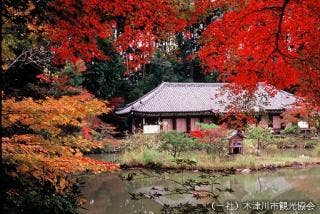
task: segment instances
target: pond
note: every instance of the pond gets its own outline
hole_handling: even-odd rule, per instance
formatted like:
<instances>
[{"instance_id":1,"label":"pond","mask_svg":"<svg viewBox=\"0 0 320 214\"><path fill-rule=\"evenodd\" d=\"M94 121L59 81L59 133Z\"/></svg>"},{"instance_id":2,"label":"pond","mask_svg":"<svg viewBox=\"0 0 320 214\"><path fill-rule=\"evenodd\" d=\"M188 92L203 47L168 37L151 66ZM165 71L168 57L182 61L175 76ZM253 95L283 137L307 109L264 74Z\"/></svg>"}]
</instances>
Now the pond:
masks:
<instances>
[{"instance_id":1,"label":"pond","mask_svg":"<svg viewBox=\"0 0 320 214\"><path fill-rule=\"evenodd\" d=\"M227 213L250 213L249 208L245 207L250 201L251 205L256 202L268 204L269 208L273 205L274 213L320 213L320 167L312 167L314 168L296 169L282 169L272 172L258 172L251 174L243 175L237 174L220 178L221 186L233 189L234 192L222 193L219 198L219 202L223 205L230 203L236 203L239 207L237 211L227 211ZM180 203L196 203L195 199L190 195L178 195L161 197L153 200L151 199L131 200L129 192L145 192L150 191L154 186L158 189L172 185L169 181L156 178L149 178L134 180L130 182L121 180L118 176L129 171L122 171L113 173L106 173L99 175L93 175L82 177L86 184L82 190L88 201L84 206L87 210L81 209L81 213L92 213L96 214L115 213L159 213L163 204L176 205ZM170 175L170 178L179 179L193 178L197 177L197 172L184 172L183 176L179 173ZM299 204L304 206L309 203L309 208L313 205L312 211L304 212L293 211ZM291 206L290 211L275 211L280 209L281 204L286 203ZM135 172L131 169L130 172Z\"/></svg>"}]
</instances>

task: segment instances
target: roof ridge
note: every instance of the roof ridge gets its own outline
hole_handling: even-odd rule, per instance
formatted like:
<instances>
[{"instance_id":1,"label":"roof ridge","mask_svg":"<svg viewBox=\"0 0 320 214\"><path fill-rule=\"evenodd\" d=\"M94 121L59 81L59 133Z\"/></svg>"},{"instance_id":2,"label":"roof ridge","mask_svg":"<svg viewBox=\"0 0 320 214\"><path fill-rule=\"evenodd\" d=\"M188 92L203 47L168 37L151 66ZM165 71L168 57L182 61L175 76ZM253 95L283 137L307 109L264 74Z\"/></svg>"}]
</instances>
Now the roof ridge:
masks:
<instances>
[{"instance_id":1,"label":"roof ridge","mask_svg":"<svg viewBox=\"0 0 320 214\"><path fill-rule=\"evenodd\" d=\"M144 95L136 100L132 102L127 104L127 105L122 108L123 109L127 108L131 106L133 107L133 105L137 103L142 101L142 100L158 90L164 85L167 83L165 82L163 82L155 88L148 92ZM147 99L148 101L151 97Z\"/></svg>"},{"instance_id":2,"label":"roof ridge","mask_svg":"<svg viewBox=\"0 0 320 214\"><path fill-rule=\"evenodd\" d=\"M213 102L211 92L216 93L218 89L230 83L215 83L193 82L163 82L155 88L136 100L117 110L115 114L125 114L135 112L152 112L153 110L161 112L165 110L169 112L176 112L176 108L181 112L193 112L193 110L199 111L225 108L223 104L219 103L219 100L226 100L224 96ZM268 109L282 109L284 105L291 105L295 96L292 94L283 90L275 88L275 90L280 94L270 98L270 104L261 104L261 108ZM259 88L264 91L269 84L264 84L258 84ZM188 96L194 97L194 100L190 100ZM160 100L165 98L165 101Z\"/></svg>"},{"instance_id":3,"label":"roof ridge","mask_svg":"<svg viewBox=\"0 0 320 214\"><path fill-rule=\"evenodd\" d=\"M221 83L217 82L213 83L209 82L211 83L205 82L163 82L167 84L165 85L172 86L210 86L214 85L215 86L219 86L227 84L228 83Z\"/></svg>"},{"instance_id":4,"label":"roof ridge","mask_svg":"<svg viewBox=\"0 0 320 214\"><path fill-rule=\"evenodd\" d=\"M160 92L160 88L161 90L166 84L167 86L168 82L162 82L162 83L152 90L146 94L144 94L148 96L145 96L141 97L140 101L139 98L137 101L139 100L140 104L140 105L144 105L147 101L151 99ZM144 98L147 97L147 99L143 100L143 98Z\"/></svg>"}]
</instances>

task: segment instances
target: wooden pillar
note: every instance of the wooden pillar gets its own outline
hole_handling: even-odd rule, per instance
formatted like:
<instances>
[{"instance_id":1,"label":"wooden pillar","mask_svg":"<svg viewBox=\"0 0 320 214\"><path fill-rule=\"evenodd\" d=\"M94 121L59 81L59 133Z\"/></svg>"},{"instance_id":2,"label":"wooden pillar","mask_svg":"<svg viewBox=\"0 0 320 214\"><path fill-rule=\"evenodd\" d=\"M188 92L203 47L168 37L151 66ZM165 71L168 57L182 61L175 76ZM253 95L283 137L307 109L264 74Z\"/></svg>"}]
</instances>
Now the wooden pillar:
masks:
<instances>
[{"instance_id":1,"label":"wooden pillar","mask_svg":"<svg viewBox=\"0 0 320 214\"><path fill-rule=\"evenodd\" d=\"M132 128L131 126L132 130L131 130L134 135L136 129L135 124L135 120L134 116L132 116L131 121Z\"/></svg>"},{"instance_id":2,"label":"wooden pillar","mask_svg":"<svg viewBox=\"0 0 320 214\"><path fill-rule=\"evenodd\" d=\"M187 116L186 120L187 132L188 133L190 133L191 129L191 123L190 116Z\"/></svg>"},{"instance_id":3,"label":"wooden pillar","mask_svg":"<svg viewBox=\"0 0 320 214\"><path fill-rule=\"evenodd\" d=\"M267 118L268 116L268 127L274 128L273 127L273 121L272 123L273 119L273 115L270 113L269 112Z\"/></svg>"},{"instance_id":4,"label":"wooden pillar","mask_svg":"<svg viewBox=\"0 0 320 214\"><path fill-rule=\"evenodd\" d=\"M161 121L161 117L159 115L157 118L157 123L160 127L160 134L163 130L163 126Z\"/></svg>"},{"instance_id":5,"label":"wooden pillar","mask_svg":"<svg viewBox=\"0 0 320 214\"><path fill-rule=\"evenodd\" d=\"M203 116L201 115L199 119L201 124L202 122L203 124L204 119L203 121Z\"/></svg>"},{"instance_id":6,"label":"wooden pillar","mask_svg":"<svg viewBox=\"0 0 320 214\"><path fill-rule=\"evenodd\" d=\"M176 130L176 117L173 117L172 120L173 126L173 130Z\"/></svg>"}]
</instances>

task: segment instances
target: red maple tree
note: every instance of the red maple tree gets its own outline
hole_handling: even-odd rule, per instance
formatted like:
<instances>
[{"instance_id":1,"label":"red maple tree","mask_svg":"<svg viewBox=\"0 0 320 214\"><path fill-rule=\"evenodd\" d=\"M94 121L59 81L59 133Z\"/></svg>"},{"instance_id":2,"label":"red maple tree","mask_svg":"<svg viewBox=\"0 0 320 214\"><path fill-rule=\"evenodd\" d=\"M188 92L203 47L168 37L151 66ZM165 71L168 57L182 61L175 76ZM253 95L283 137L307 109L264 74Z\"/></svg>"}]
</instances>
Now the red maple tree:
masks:
<instances>
[{"instance_id":1,"label":"red maple tree","mask_svg":"<svg viewBox=\"0 0 320 214\"><path fill-rule=\"evenodd\" d=\"M133 71L143 64L148 62L150 58L155 51L159 42L167 39L179 32L187 33L185 29L209 14L220 8L222 17L212 19L201 37L202 47L198 53L207 71L218 70L222 81L234 82L249 89L255 89L258 82L265 82L282 89L292 89L296 94L307 98L310 103L319 106L320 100L320 43L318 39L320 35L320 2L307 0L230 0L226 1L218 0L214 1L206 0L189 1L147 0L143 1L133 0L128 1L120 0L107 1L103 0L84 1L68 0L56 0L51 2L52 14L47 30L53 52L58 63L64 63L65 60L76 61L80 58L87 62L94 58L107 59L106 55L99 49L97 39L111 39L118 52L125 56L129 71Z\"/></svg>"},{"instance_id":2,"label":"red maple tree","mask_svg":"<svg viewBox=\"0 0 320 214\"><path fill-rule=\"evenodd\" d=\"M272 0L268 1L258 0L250 0L248 1L238 1L240 6L230 9L219 19L210 24L205 31L203 35L203 47L199 52L199 56L205 65L208 71L216 69L221 73L220 77L225 81L230 81L246 87L248 89L254 89L259 81L269 83L281 89L295 87L297 94L306 98L316 105L320 105L320 44L319 39L320 33L319 29L320 25L320 1L296 0Z\"/></svg>"},{"instance_id":3,"label":"red maple tree","mask_svg":"<svg viewBox=\"0 0 320 214\"><path fill-rule=\"evenodd\" d=\"M52 48L57 63L64 63L65 60L75 61L79 58L85 61L89 61L95 58L106 59L107 57L98 47L97 39L108 39L113 40L117 50L127 57L128 64L131 68L135 68L149 60L156 48L156 41L167 38L174 33L183 30L187 23L180 4L176 1L164 0L147 0L143 1L135 0L126 1L122 0L109 1L101 0L84 1L72 0L55 0L50 5L52 8L52 18L51 23L47 26L48 36L52 43Z\"/></svg>"}]
</instances>

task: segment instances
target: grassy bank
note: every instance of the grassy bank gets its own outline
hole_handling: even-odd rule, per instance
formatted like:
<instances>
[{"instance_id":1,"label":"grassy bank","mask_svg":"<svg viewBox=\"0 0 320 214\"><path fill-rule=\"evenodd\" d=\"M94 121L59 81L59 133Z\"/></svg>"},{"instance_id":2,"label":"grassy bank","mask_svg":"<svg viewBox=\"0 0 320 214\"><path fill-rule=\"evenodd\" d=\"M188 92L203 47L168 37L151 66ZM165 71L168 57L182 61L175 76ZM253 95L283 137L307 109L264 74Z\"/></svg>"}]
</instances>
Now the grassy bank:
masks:
<instances>
[{"instance_id":1,"label":"grassy bank","mask_svg":"<svg viewBox=\"0 0 320 214\"><path fill-rule=\"evenodd\" d=\"M320 164L320 144L319 139L310 140L295 136L281 136L273 139L273 142L265 146L265 148L260 151L258 156L255 147L254 139L244 139L244 154L240 155L230 156L226 153L220 154L200 148L196 148L193 146L181 152L175 157L173 157L172 152L162 147L163 139L161 136L151 136L135 135L126 141L126 148L120 159L121 164L130 167L141 167L156 164L166 168L175 168L179 167L174 160L179 159L187 159L195 162L195 165L190 168L195 169L211 169L215 170L232 168L237 169L246 169L257 170L265 168L285 167L294 166L300 166L316 164Z\"/></svg>"},{"instance_id":2,"label":"grassy bank","mask_svg":"<svg viewBox=\"0 0 320 214\"><path fill-rule=\"evenodd\" d=\"M195 161L196 165L191 168L194 169L227 169L231 168L240 169L248 168L254 170L256 170L264 168L281 167L291 166L305 164L305 165L312 164L320 164L320 157L316 156L311 156L302 154L298 156L289 154L285 155L281 152L272 154L264 154L258 157L254 155L250 154L238 155L234 157L216 157L212 155L206 154L202 152L197 151L195 152L187 152L182 155L181 158ZM175 159L169 154L165 152L161 152L153 150L148 150L141 152L125 152L121 158L121 164L124 164L129 167L144 166L152 164L157 164L165 168L174 168L179 167L174 161Z\"/></svg>"}]
</instances>

